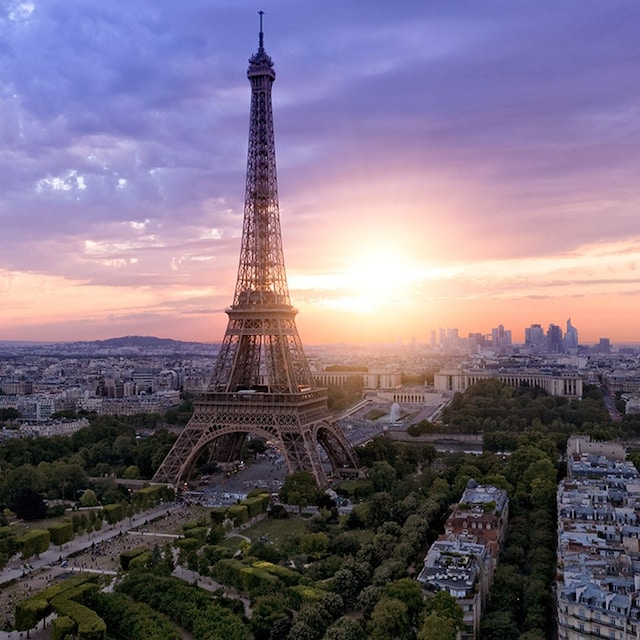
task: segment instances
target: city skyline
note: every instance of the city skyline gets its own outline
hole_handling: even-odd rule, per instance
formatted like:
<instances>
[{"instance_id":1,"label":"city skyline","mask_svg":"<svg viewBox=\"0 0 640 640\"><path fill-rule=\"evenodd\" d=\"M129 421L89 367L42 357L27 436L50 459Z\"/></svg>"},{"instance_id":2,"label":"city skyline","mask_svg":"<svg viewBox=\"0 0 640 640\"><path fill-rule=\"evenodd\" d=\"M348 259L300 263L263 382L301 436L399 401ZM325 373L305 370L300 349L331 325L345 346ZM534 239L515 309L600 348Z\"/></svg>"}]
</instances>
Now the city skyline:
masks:
<instances>
[{"instance_id":1,"label":"city skyline","mask_svg":"<svg viewBox=\"0 0 640 640\"><path fill-rule=\"evenodd\" d=\"M297 321L303 343L427 340L435 327L459 327L461 335L504 324L521 343L526 325L574 322L585 345L605 336L618 343L638 341L640 222L634 159L638 159L640 93L634 28L640 7L629 0L614 4L514 5L502 2L418 3L360 9L335 2L324 3L195 1L184 7L115 1L107 7L84 1L70 5L54 1L11 2L0 19L5 40L0 60L2 175L0 258L1 340L91 340L123 335L151 335L206 342L221 341L235 282L242 224L250 88L246 77L247 59L257 48L258 10L265 8L265 48L275 62L274 114L284 252L292 301L300 311Z\"/></svg>"}]
</instances>

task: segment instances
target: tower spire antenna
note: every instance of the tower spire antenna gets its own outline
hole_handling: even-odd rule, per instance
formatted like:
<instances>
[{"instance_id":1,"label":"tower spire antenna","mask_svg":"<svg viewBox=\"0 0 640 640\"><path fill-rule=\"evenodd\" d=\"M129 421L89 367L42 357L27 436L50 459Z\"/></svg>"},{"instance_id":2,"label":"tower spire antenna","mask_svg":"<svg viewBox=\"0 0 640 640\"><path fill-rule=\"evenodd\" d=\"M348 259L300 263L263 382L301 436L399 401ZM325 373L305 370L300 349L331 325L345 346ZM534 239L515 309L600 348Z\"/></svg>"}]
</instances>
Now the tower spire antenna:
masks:
<instances>
[{"instance_id":1,"label":"tower spire antenna","mask_svg":"<svg viewBox=\"0 0 640 640\"><path fill-rule=\"evenodd\" d=\"M260 26L259 37L259 50L263 51L264 47L263 25L263 19L264 11L260 10L259 12L258 10Z\"/></svg>"}]
</instances>

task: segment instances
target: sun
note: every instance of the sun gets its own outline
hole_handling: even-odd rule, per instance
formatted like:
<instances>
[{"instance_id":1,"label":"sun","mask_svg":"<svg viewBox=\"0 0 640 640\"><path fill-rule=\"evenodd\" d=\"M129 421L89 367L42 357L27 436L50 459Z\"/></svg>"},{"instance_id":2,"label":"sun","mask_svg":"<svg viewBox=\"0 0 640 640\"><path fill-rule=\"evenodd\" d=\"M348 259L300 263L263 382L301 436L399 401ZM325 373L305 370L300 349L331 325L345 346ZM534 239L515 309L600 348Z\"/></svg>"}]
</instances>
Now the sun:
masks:
<instances>
[{"instance_id":1,"label":"sun","mask_svg":"<svg viewBox=\"0 0 640 640\"><path fill-rule=\"evenodd\" d=\"M400 253L382 250L377 252L364 254L355 258L336 279L337 289L334 304L347 312L366 315L377 313L396 306L406 299L412 285L420 276L420 268Z\"/></svg>"}]
</instances>

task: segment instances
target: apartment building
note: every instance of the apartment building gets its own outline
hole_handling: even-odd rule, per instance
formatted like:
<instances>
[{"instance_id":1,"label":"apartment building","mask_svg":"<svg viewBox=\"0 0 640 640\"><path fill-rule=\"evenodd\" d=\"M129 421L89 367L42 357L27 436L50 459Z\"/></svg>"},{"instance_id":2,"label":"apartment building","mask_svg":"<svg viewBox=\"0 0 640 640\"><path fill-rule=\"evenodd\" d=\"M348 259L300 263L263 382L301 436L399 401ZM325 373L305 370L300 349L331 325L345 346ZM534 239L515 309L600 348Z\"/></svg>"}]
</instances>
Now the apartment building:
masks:
<instances>
[{"instance_id":1,"label":"apartment building","mask_svg":"<svg viewBox=\"0 0 640 640\"><path fill-rule=\"evenodd\" d=\"M486 604L497 562L498 554L505 538L509 505L506 491L487 485L478 485L474 480L470 480L458 503L445 523L445 531L429 549L418 579L427 591L445 590L456 599L463 612L464 628L461 635L462 640L477 640L479 629L480 619Z\"/></svg>"},{"instance_id":2,"label":"apartment building","mask_svg":"<svg viewBox=\"0 0 640 640\"><path fill-rule=\"evenodd\" d=\"M560 483L557 496L558 516L557 584L558 640L585 640L596 639L627 640L640 638L640 605L638 601L640 590L640 476L634 466L625 459L624 448L614 443L596 443L583 436L570 438L567 448L568 476Z\"/></svg>"}]
</instances>

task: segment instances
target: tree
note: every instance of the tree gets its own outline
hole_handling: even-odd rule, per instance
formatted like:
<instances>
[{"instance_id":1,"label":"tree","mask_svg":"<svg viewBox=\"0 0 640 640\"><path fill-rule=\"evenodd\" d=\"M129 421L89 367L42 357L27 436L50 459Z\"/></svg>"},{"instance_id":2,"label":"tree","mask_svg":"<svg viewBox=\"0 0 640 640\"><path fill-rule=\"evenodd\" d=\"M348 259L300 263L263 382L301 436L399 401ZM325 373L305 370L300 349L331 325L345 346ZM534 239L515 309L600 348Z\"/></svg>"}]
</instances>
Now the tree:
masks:
<instances>
[{"instance_id":1,"label":"tree","mask_svg":"<svg viewBox=\"0 0 640 640\"><path fill-rule=\"evenodd\" d=\"M435 614L440 617L451 621L456 632L462 629L464 615L462 610L457 603L457 600L446 591L438 591L435 595L427 600L425 609L430 614Z\"/></svg>"},{"instance_id":2,"label":"tree","mask_svg":"<svg viewBox=\"0 0 640 640\"><path fill-rule=\"evenodd\" d=\"M480 628L480 637L484 640L516 640L519 636L519 630L512 613L508 611L496 611L487 614L482 618Z\"/></svg>"},{"instance_id":3,"label":"tree","mask_svg":"<svg viewBox=\"0 0 640 640\"><path fill-rule=\"evenodd\" d=\"M385 588L385 592L388 597L398 599L406 605L408 614L412 625L416 625L418 620L424 609L425 605L425 601L423 591L421 585L414 579L404 578L388 583ZM454 610L449 606L442 605L441 609L445 610L457 622L456 614L450 614ZM456 607L460 614L460 621L462 618L462 612L460 608Z\"/></svg>"},{"instance_id":4,"label":"tree","mask_svg":"<svg viewBox=\"0 0 640 640\"><path fill-rule=\"evenodd\" d=\"M431 612L426 618L420 630L417 635L417 640L455 640L457 636L457 631L453 620L435 612Z\"/></svg>"},{"instance_id":5,"label":"tree","mask_svg":"<svg viewBox=\"0 0 640 640\"><path fill-rule=\"evenodd\" d=\"M14 408L0 408L0 422L10 422L18 418L20 414L18 410Z\"/></svg>"},{"instance_id":6,"label":"tree","mask_svg":"<svg viewBox=\"0 0 640 640\"><path fill-rule=\"evenodd\" d=\"M371 617L374 608L377 603L384 595L384 587L376 585L369 585L360 592L357 598L357 608L361 610L365 618Z\"/></svg>"},{"instance_id":7,"label":"tree","mask_svg":"<svg viewBox=\"0 0 640 640\"><path fill-rule=\"evenodd\" d=\"M36 520L46 518L46 505L42 496L36 491L29 487L23 487L18 493L10 506L17 516L25 520Z\"/></svg>"},{"instance_id":8,"label":"tree","mask_svg":"<svg viewBox=\"0 0 640 640\"><path fill-rule=\"evenodd\" d=\"M135 436L128 434L117 435L112 446L112 454L115 458L114 462L126 466L130 465L133 463L136 444Z\"/></svg>"},{"instance_id":9,"label":"tree","mask_svg":"<svg viewBox=\"0 0 640 640\"><path fill-rule=\"evenodd\" d=\"M291 613L284 597L280 594L262 596L258 597L253 605L252 609L251 626L257 640L268 640L272 629L278 620L286 619L288 623L291 619Z\"/></svg>"},{"instance_id":10,"label":"tree","mask_svg":"<svg viewBox=\"0 0 640 640\"><path fill-rule=\"evenodd\" d=\"M495 574L490 596L492 608L512 611L518 620L523 618L522 608L523 590L524 586L521 572L519 568L512 565L498 564Z\"/></svg>"},{"instance_id":11,"label":"tree","mask_svg":"<svg viewBox=\"0 0 640 640\"><path fill-rule=\"evenodd\" d=\"M128 465L124 471L122 477L125 479L140 479L140 468L136 465Z\"/></svg>"},{"instance_id":12,"label":"tree","mask_svg":"<svg viewBox=\"0 0 640 640\"><path fill-rule=\"evenodd\" d=\"M366 443L363 447L359 447L357 451L359 458L364 466L371 466L377 461L386 461L393 466L397 456L397 450L392 441L384 437L376 437Z\"/></svg>"},{"instance_id":13,"label":"tree","mask_svg":"<svg viewBox=\"0 0 640 640\"><path fill-rule=\"evenodd\" d=\"M79 502L81 506L86 507L93 507L99 504L96 494L92 489L86 489L80 497Z\"/></svg>"},{"instance_id":14,"label":"tree","mask_svg":"<svg viewBox=\"0 0 640 640\"><path fill-rule=\"evenodd\" d=\"M364 640L364 632L361 626L357 621L345 616L343 616L333 623L327 630L322 640Z\"/></svg>"},{"instance_id":15,"label":"tree","mask_svg":"<svg viewBox=\"0 0 640 640\"><path fill-rule=\"evenodd\" d=\"M375 492L391 491L396 481L396 471L386 460L375 462L366 475L371 482Z\"/></svg>"},{"instance_id":16,"label":"tree","mask_svg":"<svg viewBox=\"0 0 640 640\"><path fill-rule=\"evenodd\" d=\"M331 622L331 618L326 610L321 604L316 602L303 607L293 622L286 640L320 640Z\"/></svg>"},{"instance_id":17,"label":"tree","mask_svg":"<svg viewBox=\"0 0 640 640\"><path fill-rule=\"evenodd\" d=\"M552 601L551 594L547 586L542 580L536 579L529 581L525 589L524 598L525 622L526 628L531 629L537 628L542 629L547 628L548 624L548 618L552 605Z\"/></svg>"},{"instance_id":18,"label":"tree","mask_svg":"<svg viewBox=\"0 0 640 640\"><path fill-rule=\"evenodd\" d=\"M307 471L299 471L287 476L279 493L279 498L283 503L296 505L300 507L301 509L309 505L317 504L322 492L311 473Z\"/></svg>"},{"instance_id":19,"label":"tree","mask_svg":"<svg viewBox=\"0 0 640 640\"><path fill-rule=\"evenodd\" d=\"M519 636L517 640L546 640L547 634L541 629L532 629Z\"/></svg>"},{"instance_id":20,"label":"tree","mask_svg":"<svg viewBox=\"0 0 640 640\"><path fill-rule=\"evenodd\" d=\"M326 533L321 532L317 533L311 533L304 535L300 541L300 551L308 555L314 559L319 559L326 555L329 543L329 538Z\"/></svg>"},{"instance_id":21,"label":"tree","mask_svg":"<svg viewBox=\"0 0 640 640\"><path fill-rule=\"evenodd\" d=\"M371 618L367 627L369 640L404 640L411 637L411 628L407 606L402 602L395 598L383 597L378 601L373 610Z\"/></svg>"},{"instance_id":22,"label":"tree","mask_svg":"<svg viewBox=\"0 0 640 640\"><path fill-rule=\"evenodd\" d=\"M402 578L407 575L407 566L406 562L395 559L390 559L383 562L375 568L372 581L373 585L385 585L391 581ZM397 549L398 545L393 548Z\"/></svg>"},{"instance_id":23,"label":"tree","mask_svg":"<svg viewBox=\"0 0 640 640\"><path fill-rule=\"evenodd\" d=\"M387 521L392 519L392 513L394 506L394 502L391 496L388 492L379 492L370 497L366 504L366 523L368 527L375 528Z\"/></svg>"},{"instance_id":24,"label":"tree","mask_svg":"<svg viewBox=\"0 0 640 640\"><path fill-rule=\"evenodd\" d=\"M355 602L361 587L358 578L350 568L342 568L335 573L331 582L332 591L341 595L345 602L349 606Z\"/></svg>"}]
</instances>

